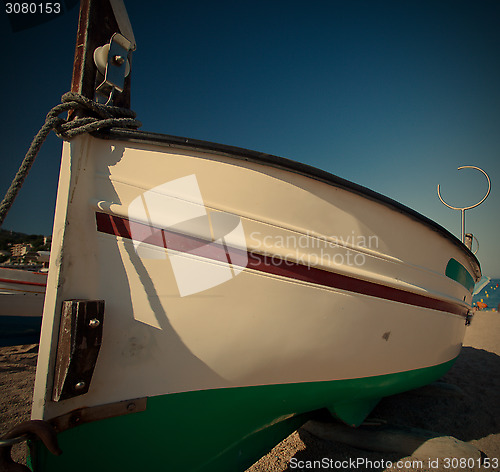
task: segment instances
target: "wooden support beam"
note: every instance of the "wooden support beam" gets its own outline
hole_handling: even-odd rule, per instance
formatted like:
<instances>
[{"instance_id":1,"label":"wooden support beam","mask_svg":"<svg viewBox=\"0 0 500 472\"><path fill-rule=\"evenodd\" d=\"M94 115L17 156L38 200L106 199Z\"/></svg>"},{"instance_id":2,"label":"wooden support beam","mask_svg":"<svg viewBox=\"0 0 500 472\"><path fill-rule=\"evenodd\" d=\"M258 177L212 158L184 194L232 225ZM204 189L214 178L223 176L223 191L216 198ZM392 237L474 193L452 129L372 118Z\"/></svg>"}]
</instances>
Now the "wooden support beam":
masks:
<instances>
[{"instance_id":1,"label":"wooden support beam","mask_svg":"<svg viewBox=\"0 0 500 472\"><path fill-rule=\"evenodd\" d=\"M121 32L113 10L109 0L81 0L80 12L76 42L75 55L71 91L81 94L90 99L94 99L96 86L103 80L102 76L98 71L93 58L95 49L110 42L112 34ZM124 92L115 94L113 105L130 109L130 97L131 73L125 80Z\"/></svg>"}]
</instances>

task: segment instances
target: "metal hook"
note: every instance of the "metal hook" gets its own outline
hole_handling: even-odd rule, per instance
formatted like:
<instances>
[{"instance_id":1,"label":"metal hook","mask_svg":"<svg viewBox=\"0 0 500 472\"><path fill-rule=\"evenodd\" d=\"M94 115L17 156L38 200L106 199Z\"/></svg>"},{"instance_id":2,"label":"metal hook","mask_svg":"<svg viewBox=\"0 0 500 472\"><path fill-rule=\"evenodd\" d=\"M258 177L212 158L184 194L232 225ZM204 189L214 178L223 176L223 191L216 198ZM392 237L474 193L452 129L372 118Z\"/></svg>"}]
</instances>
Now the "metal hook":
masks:
<instances>
[{"instance_id":1,"label":"metal hook","mask_svg":"<svg viewBox=\"0 0 500 472\"><path fill-rule=\"evenodd\" d=\"M33 437L40 439L50 452L59 456L62 452L58 446L55 428L46 421L40 420L31 420L20 424L15 427L5 435L0 442L0 470L7 472L31 472L29 468L21 464L15 463L11 457L11 449L14 444L25 441Z\"/></svg>"},{"instance_id":2,"label":"metal hook","mask_svg":"<svg viewBox=\"0 0 500 472\"><path fill-rule=\"evenodd\" d=\"M484 174L487 180L488 184L488 189L484 197L477 203L473 205L466 207L456 207L452 206L445 202L441 195L440 190L440 185L438 184L437 188L438 196L441 202L446 206L451 209L456 210L460 210L462 219L461 239L464 244L465 242L465 211L476 207L485 201L489 194L491 189L491 182L489 177L485 171L480 168L476 166L461 166L456 170L460 170L465 168L469 168L478 170Z\"/></svg>"}]
</instances>

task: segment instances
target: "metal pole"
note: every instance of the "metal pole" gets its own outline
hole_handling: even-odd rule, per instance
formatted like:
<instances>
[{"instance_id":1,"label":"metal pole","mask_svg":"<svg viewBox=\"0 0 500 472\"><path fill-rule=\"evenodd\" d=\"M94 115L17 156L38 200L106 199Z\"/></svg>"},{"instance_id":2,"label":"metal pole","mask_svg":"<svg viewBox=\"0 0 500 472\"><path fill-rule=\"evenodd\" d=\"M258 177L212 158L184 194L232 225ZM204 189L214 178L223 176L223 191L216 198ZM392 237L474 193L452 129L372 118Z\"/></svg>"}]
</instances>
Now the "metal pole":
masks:
<instances>
[{"instance_id":1,"label":"metal pole","mask_svg":"<svg viewBox=\"0 0 500 472\"><path fill-rule=\"evenodd\" d=\"M461 240L465 245L465 211L476 207L485 201L489 194L491 189L491 182L489 177L485 171L480 168L476 166L462 166L457 168L460 170L465 168L469 168L478 170L484 174L487 180L488 185L488 189L484 197L477 203L473 205L466 207L455 207L450 205L444 201L441 195L440 190L440 186L438 183L437 190L438 196L441 202L450 209L457 210L461 210Z\"/></svg>"}]
</instances>

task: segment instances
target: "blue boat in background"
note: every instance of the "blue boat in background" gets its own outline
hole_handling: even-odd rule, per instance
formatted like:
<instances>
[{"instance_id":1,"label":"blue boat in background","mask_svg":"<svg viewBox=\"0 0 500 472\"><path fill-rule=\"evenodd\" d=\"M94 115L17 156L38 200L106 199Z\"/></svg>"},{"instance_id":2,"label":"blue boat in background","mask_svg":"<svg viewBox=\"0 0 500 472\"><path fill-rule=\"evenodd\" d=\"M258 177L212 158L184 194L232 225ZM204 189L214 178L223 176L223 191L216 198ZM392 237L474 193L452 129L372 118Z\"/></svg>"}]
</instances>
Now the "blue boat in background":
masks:
<instances>
[{"instance_id":1,"label":"blue boat in background","mask_svg":"<svg viewBox=\"0 0 500 472\"><path fill-rule=\"evenodd\" d=\"M474 306L481 310L498 310L500 303L500 279L492 279L483 276L483 277L476 285L473 297L473 306Z\"/></svg>"}]
</instances>

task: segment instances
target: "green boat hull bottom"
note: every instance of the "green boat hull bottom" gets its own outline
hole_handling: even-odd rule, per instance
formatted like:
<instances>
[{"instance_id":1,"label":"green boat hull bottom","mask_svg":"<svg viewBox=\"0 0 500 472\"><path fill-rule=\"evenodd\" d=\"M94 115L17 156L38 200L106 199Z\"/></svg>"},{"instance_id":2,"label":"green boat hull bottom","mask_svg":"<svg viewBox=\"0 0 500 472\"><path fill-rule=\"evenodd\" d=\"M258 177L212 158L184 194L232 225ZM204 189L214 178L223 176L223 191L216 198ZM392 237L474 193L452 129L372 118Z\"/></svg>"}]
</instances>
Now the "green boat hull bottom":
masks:
<instances>
[{"instance_id":1,"label":"green boat hull bottom","mask_svg":"<svg viewBox=\"0 0 500 472\"><path fill-rule=\"evenodd\" d=\"M139 470L147 461L149 470L217 471L228 470L245 470L282 440L311 418L317 410L327 408L334 415L348 424L359 426L381 398L425 385L443 376L454 364L455 359L440 365L399 373L356 379L206 390L166 395L149 398L145 411L80 425L57 435L63 454L57 457L50 454L41 443L34 443L32 462L33 471L48 470L55 472L72 470L77 459L79 470L118 470L122 472Z\"/></svg>"}]
</instances>

